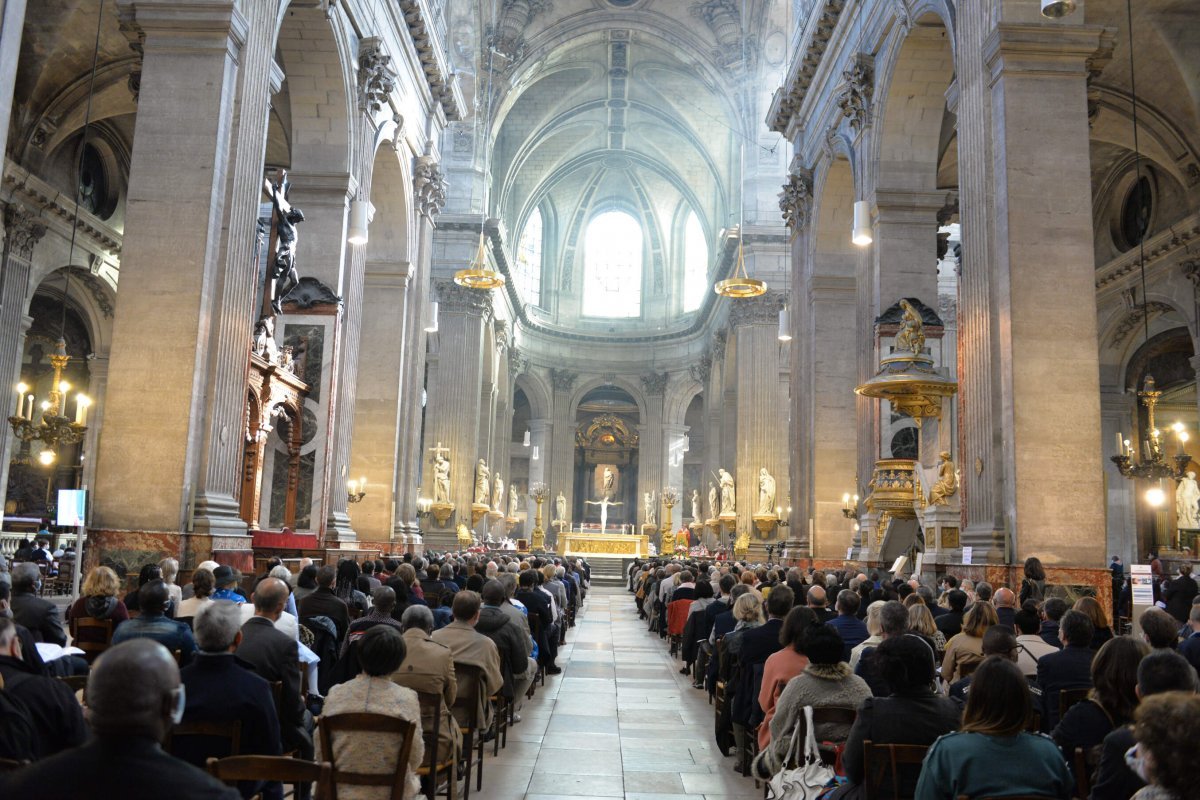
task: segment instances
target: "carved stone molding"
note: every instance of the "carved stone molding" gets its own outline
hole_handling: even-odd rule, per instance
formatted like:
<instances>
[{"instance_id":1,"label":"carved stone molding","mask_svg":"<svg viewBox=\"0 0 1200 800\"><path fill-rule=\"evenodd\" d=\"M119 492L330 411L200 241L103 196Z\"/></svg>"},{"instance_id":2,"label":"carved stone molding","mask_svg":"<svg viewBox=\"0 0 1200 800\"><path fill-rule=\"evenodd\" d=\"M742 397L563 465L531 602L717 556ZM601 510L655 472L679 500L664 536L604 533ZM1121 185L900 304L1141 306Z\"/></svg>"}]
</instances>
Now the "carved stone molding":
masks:
<instances>
[{"instance_id":1,"label":"carved stone molding","mask_svg":"<svg viewBox=\"0 0 1200 800\"><path fill-rule=\"evenodd\" d=\"M493 310L491 293L463 287L446 278L435 282L435 289L439 303L439 313L479 314L490 320Z\"/></svg>"},{"instance_id":2,"label":"carved stone molding","mask_svg":"<svg viewBox=\"0 0 1200 800\"><path fill-rule=\"evenodd\" d=\"M874 69L865 57L859 57L852 62L848 69L843 72L843 83L837 102L844 116L849 119L850 127L857 133L864 129L870 122L870 112L873 93Z\"/></svg>"},{"instance_id":3,"label":"carved stone molding","mask_svg":"<svg viewBox=\"0 0 1200 800\"><path fill-rule=\"evenodd\" d=\"M847 0L824 0L820 16L808 40L800 46L805 56L793 58L794 67L790 68L782 87L777 91L768 114L769 127L776 132L785 134L793 118L800 109L831 39L833 30Z\"/></svg>"},{"instance_id":4,"label":"carved stone molding","mask_svg":"<svg viewBox=\"0 0 1200 800\"><path fill-rule=\"evenodd\" d=\"M654 372L640 376L640 382L646 394L651 395L660 395L664 393L669 380L669 376L667 372L659 373Z\"/></svg>"},{"instance_id":5,"label":"carved stone molding","mask_svg":"<svg viewBox=\"0 0 1200 800\"><path fill-rule=\"evenodd\" d=\"M1192 259L1180 263L1181 273L1191 282L1195 290L1200 288L1200 260Z\"/></svg>"},{"instance_id":6,"label":"carved stone molding","mask_svg":"<svg viewBox=\"0 0 1200 800\"><path fill-rule=\"evenodd\" d=\"M573 389L575 382L578 377L578 373L569 370L556 368L550 368L549 373L552 386L555 392L569 392Z\"/></svg>"},{"instance_id":7,"label":"carved stone molding","mask_svg":"<svg viewBox=\"0 0 1200 800\"><path fill-rule=\"evenodd\" d=\"M728 333L724 329L715 333L711 349L712 355L713 361L723 361L725 356L728 339Z\"/></svg>"},{"instance_id":8,"label":"carved stone molding","mask_svg":"<svg viewBox=\"0 0 1200 800\"><path fill-rule=\"evenodd\" d=\"M551 5L550 0L503 0L499 18L495 26L488 26L487 31L488 46L502 61L501 65L492 64L501 72L507 72L525 54L526 44L523 34L526 28L536 15L550 9Z\"/></svg>"},{"instance_id":9,"label":"carved stone molding","mask_svg":"<svg viewBox=\"0 0 1200 800\"><path fill-rule=\"evenodd\" d=\"M438 162L431 156L420 156L415 161L413 182L414 186L414 195L417 207L420 213L428 217L432 218L438 215L446 203L447 187L444 175Z\"/></svg>"},{"instance_id":10,"label":"carved stone molding","mask_svg":"<svg viewBox=\"0 0 1200 800\"><path fill-rule=\"evenodd\" d=\"M502 319L495 319L493 322L493 328L496 347L500 351L504 351L508 348L509 340L509 329L507 321Z\"/></svg>"},{"instance_id":11,"label":"carved stone molding","mask_svg":"<svg viewBox=\"0 0 1200 800\"><path fill-rule=\"evenodd\" d=\"M690 6L692 15L704 21L712 31L718 43L717 56L726 68L741 64L742 40L743 35L740 6L733 0L702 0Z\"/></svg>"},{"instance_id":12,"label":"carved stone molding","mask_svg":"<svg viewBox=\"0 0 1200 800\"><path fill-rule=\"evenodd\" d=\"M376 113L381 110L395 86L396 73L391 64L391 57L383 52L381 40L377 37L367 37L360 41L358 59L359 63L358 74L359 103L361 112Z\"/></svg>"},{"instance_id":13,"label":"carved stone molding","mask_svg":"<svg viewBox=\"0 0 1200 800\"><path fill-rule=\"evenodd\" d=\"M430 91L435 101L441 105L448 121L461 120L461 113L456 95L456 77L452 74L439 49L442 43L439 36L433 35L434 22L430 17L430 9L418 0L398 0L399 9L406 23Z\"/></svg>"},{"instance_id":14,"label":"carved stone molding","mask_svg":"<svg viewBox=\"0 0 1200 800\"><path fill-rule=\"evenodd\" d=\"M783 293L775 291L770 291L758 297L735 301L731 310L729 319L731 327L735 328L750 325L777 325L780 312L786 303Z\"/></svg>"},{"instance_id":15,"label":"carved stone molding","mask_svg":"<svg viewBox=\"0 0 1200 800\"><path fill-rule=\"evenodd\" d=\"M340 305L343 301L335 292L316 278L306 276L300 278L299 283L284 297L282 302L286 305L291 305L303 310L322 305Z\"/></svg>"},{"instance_id":16,"label":"carved stone molding","mask_svg":"<svg viewBox=\"0 0 1200 800\"><path fill-rule=\"evenodd\" d=\"M805 227L808 223L812 207L812 176L810 171L790 172L787 183L782 186L783 190L779 195L779 207L786 225L790 230L795 231Z\"/></svg>"},{"instance_id":17,"label":"carved stone molding","mask_svg":"<svg viewBox=\"0 0 1200 800\"><path fill-rule=\"evenodd\" d=\"M31 259L34 247L44 236L48 228L36 217L20 206L12 204L7 204L4 209L5 241L6 248L10 254L21 258L27 261Z\"/></svg>"},{"instance_id":18,"label":"carved stone molding","mask_svg":"<svg viewBox=\"0 0 1200 800\"><path fill-rule=\"evenodd\" d=\"M1151 301L1131 311L1118 325L1113 331L1111 343L1114 347L1122 345L1129 335L1143 325L1147 315L1152 316L1169 313L1174 310L1172 306L1159 301Z\"/></svg>"},{"instance_id":19,"label":"carved stone molding","mask_svg":"<svg viewBox=\"0 0 1200 800\"><path fill-rule=\"evenodd\" d=\"M529 360L521 354L520 349L514 346L509 348L508 353L508 360L510 376L513 379L528 371L529 364Z\"/></svg>"},{"instance_id":20,"label":"carved stone molding","mask_svg":"<svg viewBox=\"0 0 1200 800\"><path fill-rule=\"evenodd\" d=\"M698 362L693 364L689 367L689 371L694 380L700 383L706 388L711 376L712 366L712 355L710 351L706 351L702 356Z\"/></svg>"}]
</instances>

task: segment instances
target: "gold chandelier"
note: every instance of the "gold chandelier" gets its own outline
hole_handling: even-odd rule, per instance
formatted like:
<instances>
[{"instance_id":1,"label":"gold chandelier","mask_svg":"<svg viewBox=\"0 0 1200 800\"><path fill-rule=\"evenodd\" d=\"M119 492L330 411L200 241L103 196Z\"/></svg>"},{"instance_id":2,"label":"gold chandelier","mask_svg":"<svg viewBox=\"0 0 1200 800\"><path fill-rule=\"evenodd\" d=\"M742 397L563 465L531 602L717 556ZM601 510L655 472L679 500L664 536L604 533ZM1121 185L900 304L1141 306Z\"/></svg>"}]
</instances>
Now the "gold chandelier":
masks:
<instances>
[{"instance_id":1,"label":"gold chandelier","mask_svg":"<svg viewBox=\"0 0 1200 800\"><path fill-rule=\"evenodd\" d=\"M458 270L454 275L454 282L458 285L475 290L489 290L501 287L505 282L504 275L488 267L485 244L485 232L481 229L478 246L475 257L466 269Z\"/></svg>"},{"instance_id":2,"label":"gold chandelier","mask_svg":"<svg viewBox=\"0 0 1200 800\"><path fill-rule=\"evenodd\" d=\"M767 290L767 284L763 281L749 276L745 266L743 248L741 237L741 232L739 228L739 239L737 261L733 274L730 278L716 282L714 286L715 293L721 296L739 299L753 298L765 294Z\"/></svg>"},{"instance_id":3,"label":"gold chandelier","mask_svg":"<svg viewBox=\"0 0 1200 800\"><path fill-rule=\"evenodd\" d=\"M23 382L17 385L17 410L9 419L14 433L22 445L22 450L27 450L33 441L42 441L43 447L38 460L45 465L53 464L57 456L57 450L60 445L72 445L81 442L87 429L86 422L87 411L91 404L90 398L83 394L76 395L76 407L74 421L66 415L67 395L71 387L63 378L63 372L71 357L66 352L65 339L59 338L54 354L49 357L54 371L53 380L47 397L35 411L36 397Z\"/></svg>"}]
</instances>

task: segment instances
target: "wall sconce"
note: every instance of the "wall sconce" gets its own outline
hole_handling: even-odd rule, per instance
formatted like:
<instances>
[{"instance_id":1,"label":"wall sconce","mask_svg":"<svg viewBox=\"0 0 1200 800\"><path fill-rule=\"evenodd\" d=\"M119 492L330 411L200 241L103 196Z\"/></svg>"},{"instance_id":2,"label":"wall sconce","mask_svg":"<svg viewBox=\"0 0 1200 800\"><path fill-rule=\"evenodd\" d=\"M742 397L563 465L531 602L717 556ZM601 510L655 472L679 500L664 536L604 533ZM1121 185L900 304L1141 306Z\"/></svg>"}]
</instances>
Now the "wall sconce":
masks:
<instances>
[{"instance_id":1,"label":"wall sconce","mask_svg":"<svg viewBox=\"0 0 1200 800\"><path fill-rule=\"evenodd\" d=\"M786 305L781 308L779 314L778 333L777 337L780 342L788 342L792 340L790 329L789 309Z\"/></svg>"},{"instance_id":2,"label":"wall sconce","mask_svg":"<svg viewBox=\"0 0 1200 800\"><path fill-rule=\"evenodd\" d=\"M845 493L842 498L842 514L848 519L857 519L857 508L860 497L856 494Z\"/></svg>"},{"instance_id":3,"label":"wall sconce","mask_svg":"<svg viewBox=\"0 0 1200 800\"><path fill-rule=\"evenodd\" d=\"M1041 12L1042 16L1053 19L1061 18L1070 14L1076 10L1076 0L1041 0Z\"/></svg>"},{"instance_id":4,"label":"wall sconce","mask_svg":"<svg viewBox=\"0 0 1200 800\"><path fill-rule=\"evenodd\" d=\"M347 483L348 493L348 503L357 503L362 501L366 494L365 488L367 481L365 477L358 480L352 480Z\"/></svg>"}]
</instances>

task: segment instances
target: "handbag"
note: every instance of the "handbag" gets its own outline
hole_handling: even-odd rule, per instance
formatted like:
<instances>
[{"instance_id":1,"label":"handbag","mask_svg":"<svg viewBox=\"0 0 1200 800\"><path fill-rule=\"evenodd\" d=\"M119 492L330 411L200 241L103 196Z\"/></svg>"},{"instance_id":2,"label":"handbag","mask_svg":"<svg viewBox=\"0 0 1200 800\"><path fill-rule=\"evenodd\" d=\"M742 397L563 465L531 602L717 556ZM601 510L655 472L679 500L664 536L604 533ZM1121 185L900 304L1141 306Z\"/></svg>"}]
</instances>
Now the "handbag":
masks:
<instances>
[{"instance_id":1,"label":"handbag","mask_svg":"<svg viewBox=\"0 0 1200 800\"><path fill-rule=\"evenodd\" d=\"M822 762L819 753L814 728L812 706L804 706L804 730L803 759L800 761L800 725L794 726L783 768L768 781L768 796L773 800L815 800L835 777L834 771ZM792 768L788 765L797 762L799 766Z\"/></svg>"}]
</instances>

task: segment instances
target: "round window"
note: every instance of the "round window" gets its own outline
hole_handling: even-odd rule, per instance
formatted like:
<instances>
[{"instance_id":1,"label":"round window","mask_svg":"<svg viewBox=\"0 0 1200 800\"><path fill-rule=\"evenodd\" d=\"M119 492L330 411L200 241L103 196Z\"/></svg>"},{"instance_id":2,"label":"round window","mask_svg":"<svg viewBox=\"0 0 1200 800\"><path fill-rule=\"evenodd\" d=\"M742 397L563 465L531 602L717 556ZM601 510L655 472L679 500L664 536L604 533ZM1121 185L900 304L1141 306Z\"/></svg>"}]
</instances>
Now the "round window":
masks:
<instances>
[{"instance_id":1,"label":"round window","mask_svg":"<svg viewBox=\"0 0 1200 800\"><path fill-rule=\"evenodd\" d=\"M1126 247L1132 248L1142 242L1148 231L1152 209L1152 195L1149 177L1141 176L1130 188L1123 203L1120 218L1120 231Z\"/></svg>"}]
</instances>

